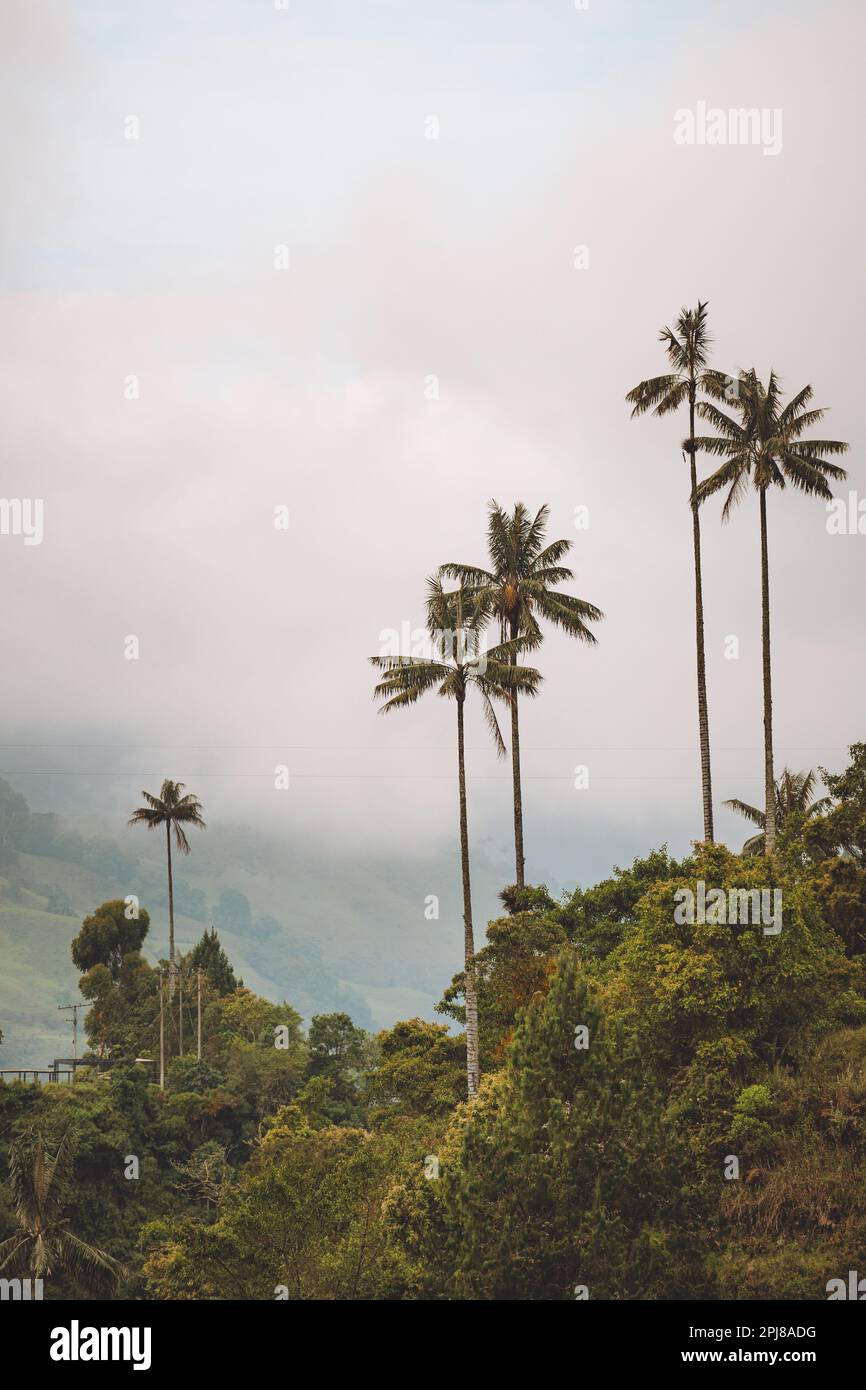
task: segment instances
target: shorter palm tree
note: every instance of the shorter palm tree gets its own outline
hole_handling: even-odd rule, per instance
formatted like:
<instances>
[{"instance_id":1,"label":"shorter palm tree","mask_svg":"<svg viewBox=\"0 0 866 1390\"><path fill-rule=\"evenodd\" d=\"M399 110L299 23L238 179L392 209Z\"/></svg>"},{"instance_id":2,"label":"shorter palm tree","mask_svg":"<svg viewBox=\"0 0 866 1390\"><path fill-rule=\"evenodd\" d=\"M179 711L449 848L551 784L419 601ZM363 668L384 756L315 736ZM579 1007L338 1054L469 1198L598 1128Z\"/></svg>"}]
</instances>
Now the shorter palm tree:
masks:
<instances>
[{"instance_id":1,"label":"shorter palm tree","mask_svg":"<svg viewBox=\"0 0 866 1390\"><path fill-rule=\"evenodd\" d=\"M64 1212L71 1197L75 1144L68 1128L52 1152L39 1131L31 1131L12 1143L9 1162L9 1181L19 1230L0 1244L0 1273L18 1274L41 1280L63 1272L84 1283L89 1289L118 1282L122 1273L121 1265L108 1254L82 1240L71 1231Z\"/></svg>"},{"instance_id":2,"label":"shorter palm tree","mask_svg":"<svg viewBox=\"0 0 866 1390\"><path fill-rule=\"evenodd\" d=\"M165 826L168 870L169 930L169 997L173 998L175 987L176 962L175 951L173 885L171 849L171 833L174 828L177 849L186 856L190 853L190 846L183 828L186 824L203 829L207 827L201 815L202 807L197 798L190 794L184 794L185 784L164 779L159 796L142 791L147 806L138 808L128 822L130 826L144 824L149 831Z\"/></svg>"},{"instance_id":3,"label":"shorter palm tree","mask_svg":"<svg viewBox=\"0 0 866 1390\"><path fill-rule=\"evenodd\" d=\"M775 785L775 823L778 832L791 814L799 814L808 819L823 814L830 804L831 798L825 797L812 801L811 797L816 783L816 775L814 771L795 773L785 768ZM765 834L766 814L760 809L738 799L732 799L723 803L760 828L760 832L747 840L743 846L741 853L747 856L763 855L765 851Z\"/></svg>"},{"instance_id":4,"label":"shorter palm tree","mask_svg":"<svg viewBox=\"0 0 866 1390\"><path fill-rule=\"evenodd\" d=\"M558 586L573 580L572 570L561 563L573 545L567 538L546 543L546 530L551 509L545 503L533 516L519 501L509 514L494 499L488 506L488 549L490 570L453 562L440 566L440 576L458 581L491 618L499 624L501 641L523 639L533 648L543 639L539 619L543 619L589 646L598 642L589 624L603 620L603 611L586 601L562 591ZM518 700L518 688L510 701L512 774L515 852L515 880L518 890L525 887L525 870Z\"/></svg>"},{"instance_id":5,"label":"shorter palm tree","mask_svg":"<svg viewBox=\"0 0 866 1390\"><path fill-rule=\"evenodd\" d=\"M382 714L412 705L424 694L433 690L441 697L455 700L457 711L459 814L463 900L467 1071L467 1091L470 1099L477 1091L479 1081L478 1016L471 895L464 736L464 706L469 691L474 688L481 697L483 711L499 757L507 753L493 703L495 699L511 705L518 692L531 697L537 693L543 678L537 670L517 664L517 657L533 644L533 639L506 641L484 652L479 651L480 639L490 611L483 599L463 588L446 593L438 576L428 579L427 622L431 648L430 657L372 657L370 662L384 673L374 690L374 697L383 699Z\"/></svg>"}]
</instances>

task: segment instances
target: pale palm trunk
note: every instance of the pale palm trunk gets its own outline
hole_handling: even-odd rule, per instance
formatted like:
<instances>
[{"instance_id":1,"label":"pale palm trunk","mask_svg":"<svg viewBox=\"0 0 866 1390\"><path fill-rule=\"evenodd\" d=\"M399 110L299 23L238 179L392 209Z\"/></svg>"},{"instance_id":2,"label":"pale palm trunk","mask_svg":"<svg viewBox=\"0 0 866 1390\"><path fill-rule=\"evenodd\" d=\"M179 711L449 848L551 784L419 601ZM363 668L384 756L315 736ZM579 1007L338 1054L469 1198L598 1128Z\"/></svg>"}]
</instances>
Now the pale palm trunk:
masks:
<instances>
[{"instance_id":1,"label":"pale palm trunk","mask_svg":"<svg viewBox=\"0 0 866 1390\"><path fill-rule=\"evenodd\" d=\"M705 651L699 504L696 499L697 477L694 442L695 434L695 389L693 381L690 389L689 408L690 436L690 456L695 588L696 647L699 732L703 807L704 841L712 842L714 837L710 751L705 663Z\"/></svg>"},{"instance_id":2,"label":"pale palm trunk","mask_svg":"<svg viewBox=\"0 0 866 1390\"><path fill-rule=\"evenodd\" d=\"M461 859L463 899L465 974L464 994L466 1021L467 1092L470 1099L477 1093L479 1078L478 1023L477 993L474 960L474 943L471 898L466 787L463 698L457 698L458 725L458 755Z\"/></svg>"},{"instance_id":3,"label":"pale palm trunk","mask_svg":"<svg viewBox=\"0 0 866 1390\"><path fill-rule=\"evenodd\" d=\"M773 758L771 662L768 544L767 527L766 488L762 487L759 493L760 507L761 555L762 643L764 735L765 793L765 826L764 830L765 854L770 855L774 851L776 835L776 803Z\"/></svg>"},{"instance_id":4,"label":"pale palm trunk","mask_svg":"<svg viewBox=\"0 0 866 1390\"><path fill-rule=\"evenodd\" d=\"M522 792L521 783L518 699L516 690L512 690L510 704L511 722L513 800L516 874L516 884L519 890L525 887L525 862L523 836ZM518 626L513 618L510 622L510 637L512 641L516 639ZM514 667L518 658L513 653L509 658L509 665Z\"/></svg>"},{"instance_id":5,"label":"pale palm trunk","mask_svg":"<svg viewBox=\"0 0 866 1390\"><path fill-rule=\"evenodd\" d=\"M174 925L173 890L171 846L171 821L166 821L167 845L169 919L169 1000L173 999L175 988L175 948Z\"/></svg>"}]
</instances>

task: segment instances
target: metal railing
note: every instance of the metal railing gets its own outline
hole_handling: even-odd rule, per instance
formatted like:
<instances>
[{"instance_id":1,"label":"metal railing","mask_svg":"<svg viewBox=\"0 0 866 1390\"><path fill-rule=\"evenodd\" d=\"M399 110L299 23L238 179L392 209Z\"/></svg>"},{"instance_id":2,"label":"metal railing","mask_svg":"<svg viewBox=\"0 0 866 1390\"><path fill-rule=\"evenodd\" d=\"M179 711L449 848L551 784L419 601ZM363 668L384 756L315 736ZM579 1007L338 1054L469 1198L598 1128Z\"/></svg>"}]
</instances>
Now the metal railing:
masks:
<instances>
[{"instance_id":1,"label":"metal railing","mask_svg":"<svg viewBox=\"0 0 866 1390\"><path fill-rule=\"evenodd\" d=\"M94 1071L102 1070L102 1064L80 1059L56 1058L50 1066L45 1068L0 1068L0 1082L15 1080L32 1084L70 1084L74 1082L76 1070L82 1067Z\"/></svg>"}]
</instances>

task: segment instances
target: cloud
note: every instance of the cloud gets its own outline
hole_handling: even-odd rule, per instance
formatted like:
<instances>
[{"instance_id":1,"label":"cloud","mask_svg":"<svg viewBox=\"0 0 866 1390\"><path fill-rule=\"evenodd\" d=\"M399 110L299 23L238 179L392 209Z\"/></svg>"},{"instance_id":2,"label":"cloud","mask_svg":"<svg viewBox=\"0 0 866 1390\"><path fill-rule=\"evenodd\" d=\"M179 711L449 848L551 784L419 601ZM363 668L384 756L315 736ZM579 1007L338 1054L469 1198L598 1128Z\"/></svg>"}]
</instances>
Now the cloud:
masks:
<instances>
[{"instance_id":1,"label":"cloud","mask_svg":"<svg viewBox=\"0 0 866 1390\"><path fill-rule=\"evenodd\" d=\"M591 32L609 67L593 84L503 86L493 67L449 70L448 43L409 46L406 70L381 61L361 85L355 45L300 30L291 71L334 60L327 110L311 106L314 81L282 86L268 28L206 34L199 67L99 29L98 14L79 32L12 7L23 71L13 90L2 169L15 197L0 374L0 403L7 426L6 495L45 498L45 544L30 549L5 536L7 712L25 742L172 745L162 748L18 750L16 765L68 772L70 789L121 805L134 775L190 774L216 811L399 854L453 835L453 710L434 700L404 716L377 717L368 665L383 629L422 622L423 578L445 559L481 560L486 501L551 503L553 532L573 538L577 591L606 610L595 651L553 635L541 653L545 694L523 714L529 858L566 878L666 838L679 850L699 828L690 539L680 422L630 421L623 397L636 380L664 367L655 333L686 302L709 297L719 365L776 367L791 390L810 380L831 411L829 433L852 440L851 486L863 488L858 367L863 202L856 103L863 18L848 6L780 18L715 10L627 89L612 56L625 57L623 30ZM839 764L861 721L863 538L827 536L821 504L789 494L771 499L778 764ZM723 532L711 504L704 519L708 656L717 797L759 795L761 758L757 522L751 497ZM697 102L784 110L784 150L676 146L673 112ZM469 737L474 832L508 848L510 784L475 711ZM129 108L142 111L142 140L124 143L120 121ZM273 766L288 761L293 779L287 805L273 787ZM424 140L424 118L439 95L440 141ZM590 765L591 792L574 790L575 764ZM273 247L290 244L290 270L274 270ZM727 634L741 637L740 661L723 659ZM289 506L290 530L274 530L274 506ZM127 635L140 638L141 660L124 660ZM575 246L588 247L588 269L575 269ZM579 505L589 507L589 530L573 525ZM334 73L355 73L342 94Z\"/></svg>"}]
</instances>

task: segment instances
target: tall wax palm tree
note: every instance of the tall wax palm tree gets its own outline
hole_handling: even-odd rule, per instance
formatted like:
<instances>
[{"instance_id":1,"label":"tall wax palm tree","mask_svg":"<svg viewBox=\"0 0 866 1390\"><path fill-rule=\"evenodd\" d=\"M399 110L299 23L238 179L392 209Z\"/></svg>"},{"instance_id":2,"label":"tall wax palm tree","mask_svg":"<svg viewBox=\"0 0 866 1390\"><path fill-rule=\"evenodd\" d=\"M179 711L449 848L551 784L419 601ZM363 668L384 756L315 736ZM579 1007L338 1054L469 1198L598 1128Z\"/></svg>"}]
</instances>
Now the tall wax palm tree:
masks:
<instances>
[{"instance_id":1,"label":"tall wax palm tree","mask_svg":"<svg viewBox=\"0 0 866 1390\"><path fill-rule=\"evenodd\" d=\"M184 784L165 779L162 784L159 797L142 790L146 805L137 809L127 823L131 826L144 824L149 831L165 826L166 837L168 876L169 924L169 998L174 996L176 967L174 929L173 885L171 843L173 829L178 850L185 855L190 854L190 847L183 826L192 826L202 829L207 828L201 814L202 808L197 798L190 794L184 794Z\"/></svg>"},{"instance_id":2,"label":"tall wax palm tree","mask_svg":"<svg viewBox=\"0 0 866 1390\"><path fill-rule=\"evenodd\" d=\"M707 302L698 301L697 309L682 308L673 328L665 326L659 334L672 369L669 373L642 381L626 395L626 399L632 406L632 418L651 412L658 417L670 414L684 405L688 405L689 433L682 450L689 460L691 481L690 503L692 516L695 592L695 627L699 734L702 787L704 840L712 842L714 836L710 744L706 681L699 507L695 497L697 485L695 437L695 415L699 392L710 388L715 395L721 394L730 383L730 378L706 366L710 340L707 327Z\"/></svg>"},{"instance_id":3,"label":"tall wax palm tree","mask_svg":"<svg viewBox=\"0 0 866 1390\"><path fill-rule=\"evenodd\" d=\"M791 814L798 813L808 819L824 812L830 804L832 798L827 797L811 800L817 778L814 771L794 773L785 767L775 786L775 823L777 833ZM764 831L766 820L765 812L738 799L732 799L723 803L760 828L759 834L750 837L743 846L742 855L763 855L765 851L765 840Z\"/></svg>"},{"instance_id":4,"label":"tall wax palm tree","mask_svg":"<svg viewBox=\"0 0 866 1390\"><path fill-rule=\"evenodd\" d=\"M506 750L492 701L509 701L512 693L535 695L543 679L537 671L516 662L526 644L520 641L506 641L485 652L479 652L479 638L487 617L482 600L463 589L446 593L438 576L428 579L427 624L431 639L430 657L372 657L370 662L384 673L374 689L374 697L384 700L382 714L414 704L423 695L431 691L456 702L458 763L459 823L463 899L467 1068L467 1091L470 1098L477 1092L479 1079L478 1012L471 894L464 737L464 704L473 687L481 697L483 712L498 754L503 757Z\"/></svg>"},{"instance_id":5,"label":"tall wax palm tree","mask_svg":"<svg viewBox=\"0 0 866 1390\"><path fill-rule=\"evenodd\" d=\"M527 647L537 645L542 636L538 619L545 619L588 645L597 643L588 623L603 620L602 611L584 600L559 591L556 586L574 579L572 571L560 563L571 548L571 540L561 539L545 544L545 534L550 508L544 504L533 517L521 502L508 514L494 499L489 505L488 526L489 569L451 562L440 567L440 576L458 580L489 615L499 623L501 642L523 640ZM516 886L522 890L525 885L525 870L518 700L521 690L518 684L511 690L510 707ZM516 664L518 652L513 647L509 661Z\"/></svg>"},{"instance_id":6,"label":"tall wax palm tree","mask_svg":"<svg viewBox=\"0 0 866 1390\"><path fill-rule=\"evenodd\" d=\"M825 409L808 409L814 391L808 384L784 405L779 380L772 370L765 386L753 369L739 373L738 392L734 402L739 419L724 412L712 400L699 403L698 413L716 429L716 435L696 437L696 447L724 460L715 473L699 485L694 496L699 504L722 489L728 489L721 517L727 520L747 489L750 478L759 497L762 624L762 663L764 720L765 854L773 854L776 836L776 793L773 763L773 747L767 496L770 487L784 488L788 482L809 496L833 497L827 479L843 480L847 471L828 460L847 451L848 445L842 441L806 439L803 433L823 419Z\"/></svg>"},{"instance_id":7,"label":"tall wax palm tree","mask_svg":"<svg viewBox=\"0 0 866 1390\"><path fill-rule=\"evenodd\" d=\"M64 1213L72 1192L74 1146L71 1131L67 1130L52 1151L41 1134L34 1130L12 1142L9 1161L9 1179L18 1230L0 1244L0 1273L43 1279L65 1273L82 1281L91 1289L118 1281L122 1270L110 1255L82 1240L71 1231Z\"/></svg>"}]
</instances>

